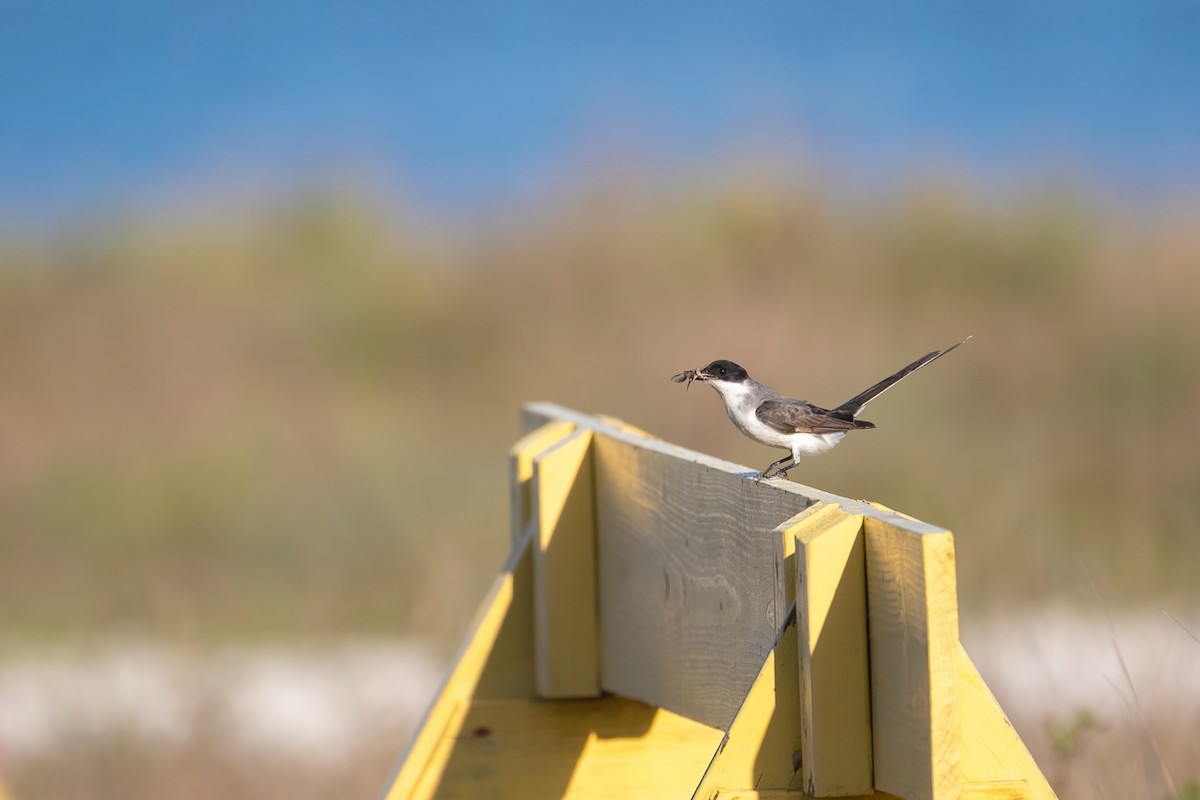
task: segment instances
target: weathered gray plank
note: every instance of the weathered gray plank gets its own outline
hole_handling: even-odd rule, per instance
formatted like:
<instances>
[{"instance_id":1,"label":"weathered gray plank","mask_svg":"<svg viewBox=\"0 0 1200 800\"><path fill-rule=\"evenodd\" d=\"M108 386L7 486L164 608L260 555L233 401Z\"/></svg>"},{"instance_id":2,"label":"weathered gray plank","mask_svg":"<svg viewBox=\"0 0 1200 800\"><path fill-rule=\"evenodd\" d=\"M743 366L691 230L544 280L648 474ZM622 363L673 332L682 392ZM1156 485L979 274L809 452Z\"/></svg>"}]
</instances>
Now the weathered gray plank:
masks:
<instances>
[{"instance_id":1,"label":"weathered gray plank","mask_svg":"<svg viewBox=\"0 0 1200 800\"><path fill-rule=\"evenodd\" d=\"M533 402L523 406L521 417L522 433L528 433L551 421L567 422L652 451L672 456L748 479L757 474L758 470L672 444L631 428L618 421L582 413L556 404L545 402ZM863 514L864 517L899 526L916 533L937 534L947 532L943 528L905 516L867 501L844 497L789 480L764 482L759 485L762 490L760 502L765 504L778 503L787 506L789 502L780 495L794 495L806 498L808 505L818 502L839 504L847 514ZM785 521L789 515L784 515L779 522Z\"/></svg>"},{"instance_id":2,"label":"weathered gray plank","mask_svg":"<svg viewBox=\"0 0 1200 800\"><path fill-rule=\"evenodd\" d=\"M767 487L733 474L604 436L595 437L598 566L600 578L601 682L606 690L654 704L717 727L727 728L779 635L786 612L774 528L809 504L802 495L771 493Z\"/></svg>"}]
</instances>

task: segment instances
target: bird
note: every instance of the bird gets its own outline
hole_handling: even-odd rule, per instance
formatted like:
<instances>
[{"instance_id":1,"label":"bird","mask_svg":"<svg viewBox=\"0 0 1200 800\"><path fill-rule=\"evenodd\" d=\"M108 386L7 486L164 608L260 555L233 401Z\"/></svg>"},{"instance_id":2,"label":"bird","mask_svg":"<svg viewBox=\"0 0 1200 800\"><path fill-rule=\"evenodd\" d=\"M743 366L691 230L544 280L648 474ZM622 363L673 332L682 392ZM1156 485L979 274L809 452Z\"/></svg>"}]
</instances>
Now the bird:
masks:
<instances>
[{"instance_id":1,"label":"bird","mask_svg":"<svg viewBox=\"0 0 1200 800\"><path fill-rule=\"evenodd\" d=\"M841 442L848 431L876 428L873 423L857 418L868 403L908 376L954 350L973 337L968 337L950 347L928 353L834 408L826 409L806 401L785 396L751 378L743 367L729 360L715 360L699 370L688 370L671 377L677 383L686 381L689 389L693 380L705 382L719 393L729 417L737 429L751 439L765 445L789 450L788 455L772 463L756 477L756 481L785 476L798 465L803 455L817 455L828 451Z\"/></svg>"}]
</instances>

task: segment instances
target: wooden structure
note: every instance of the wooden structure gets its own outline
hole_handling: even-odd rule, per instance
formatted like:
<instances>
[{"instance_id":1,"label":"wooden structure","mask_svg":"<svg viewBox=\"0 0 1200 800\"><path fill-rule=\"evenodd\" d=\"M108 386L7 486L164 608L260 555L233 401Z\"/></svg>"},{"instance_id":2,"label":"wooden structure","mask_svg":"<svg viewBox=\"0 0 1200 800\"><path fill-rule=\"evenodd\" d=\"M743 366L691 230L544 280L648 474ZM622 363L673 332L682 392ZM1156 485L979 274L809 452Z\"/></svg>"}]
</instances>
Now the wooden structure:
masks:
<instances>
[{"instance_id":1,"label":"wooden structure","mask_svg":"<svg viewBox=\"0 0 1200 800\"><path fill-rule=\"evenodd\" d=\"M455 664L384 794L385 800L440 798L617 798L735 800L866 796L914 800L1053 799L1052 790L959 644L953 540L949 532L883 508L784 481L755 483L748 469L662 442L619 422L538 403L524 409L525 435L513 449L513 553L485 601Z\"/></svg>"}]
</instances>

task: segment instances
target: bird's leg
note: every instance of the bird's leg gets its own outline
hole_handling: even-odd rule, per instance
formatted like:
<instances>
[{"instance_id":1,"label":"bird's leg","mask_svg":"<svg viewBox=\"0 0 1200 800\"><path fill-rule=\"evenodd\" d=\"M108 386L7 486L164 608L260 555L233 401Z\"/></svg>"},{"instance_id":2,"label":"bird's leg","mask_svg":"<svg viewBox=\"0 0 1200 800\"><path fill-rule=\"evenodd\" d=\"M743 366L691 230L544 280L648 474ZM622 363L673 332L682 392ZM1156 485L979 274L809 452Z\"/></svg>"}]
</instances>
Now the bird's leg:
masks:
<instances>
[{"instance_id":1,"label":"bird's leg","mask_svg":"<svg viewBox=\"0 0 1200 800\"><path fill-rule=\"evenodd\" d=\"M799 465L799 461L797 459L793 459L793 463L789 465L778 468L778 477L786 478L789 471Z\"/></svg>"},{"instance_id":2,"label":"bird's leg","mask_svg":"<svg viewBox=\"0 0 1200 800\"><path fill-rule=\"evenodd\" d=\"M756 481L757 482L767 478L771 478L781 474L785 476L788 470L795 466L794 463L786 468L781 466L786 462L793 459L793 455L789 453L788 455L772 463L763 471L757 476Z\"/></svg>"}]
</instances>

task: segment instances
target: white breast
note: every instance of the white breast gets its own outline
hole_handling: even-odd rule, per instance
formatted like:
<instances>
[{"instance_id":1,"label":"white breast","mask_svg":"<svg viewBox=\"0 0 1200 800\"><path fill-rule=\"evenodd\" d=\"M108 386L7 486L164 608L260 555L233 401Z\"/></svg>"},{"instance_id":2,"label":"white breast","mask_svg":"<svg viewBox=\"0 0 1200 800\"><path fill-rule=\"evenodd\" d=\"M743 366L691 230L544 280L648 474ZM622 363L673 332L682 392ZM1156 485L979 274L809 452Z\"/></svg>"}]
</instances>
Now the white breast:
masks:
<instances>
[{"instance_id":1,"label":"white breast","mask_svg":"<svg viewBox=\"0 0 1200 800\"><path fill-rule=\"evenodd\" d=\"M759 399L746 385L714 381L710 383L721 395L728 415L736 427L746 436L765 445L790 450L797 462L802 455L814 455L826 452L838 444L845 436L845 432L821 433L782 433L761 422L755 414Z\"/></svg>"}]
</instances>

